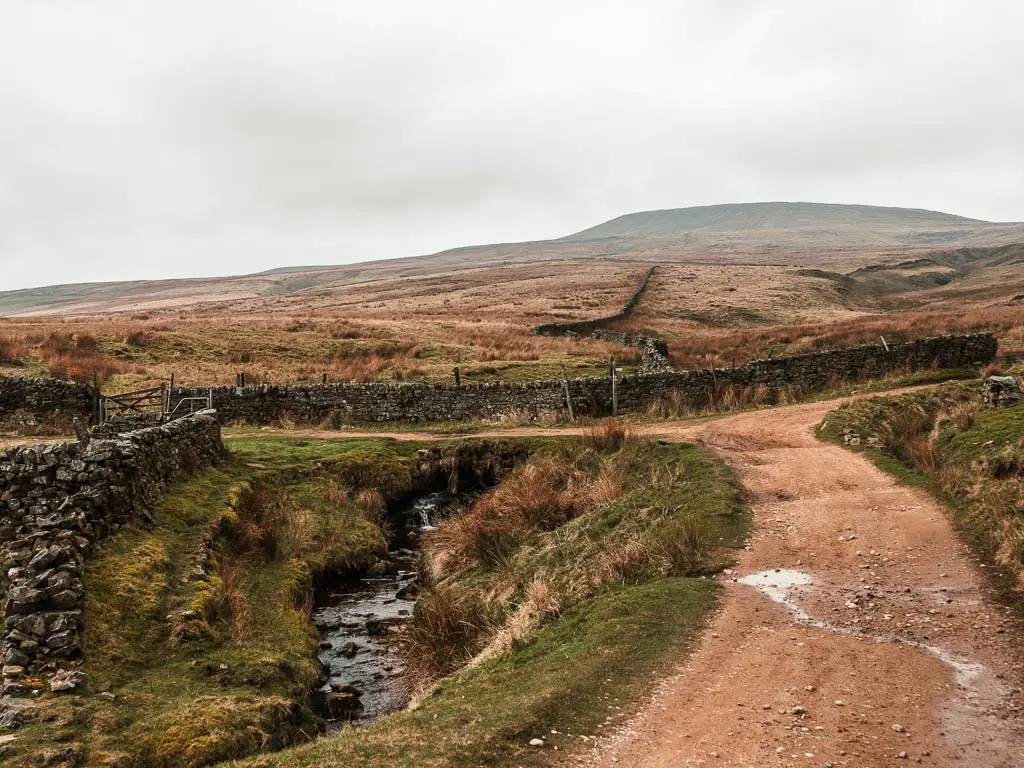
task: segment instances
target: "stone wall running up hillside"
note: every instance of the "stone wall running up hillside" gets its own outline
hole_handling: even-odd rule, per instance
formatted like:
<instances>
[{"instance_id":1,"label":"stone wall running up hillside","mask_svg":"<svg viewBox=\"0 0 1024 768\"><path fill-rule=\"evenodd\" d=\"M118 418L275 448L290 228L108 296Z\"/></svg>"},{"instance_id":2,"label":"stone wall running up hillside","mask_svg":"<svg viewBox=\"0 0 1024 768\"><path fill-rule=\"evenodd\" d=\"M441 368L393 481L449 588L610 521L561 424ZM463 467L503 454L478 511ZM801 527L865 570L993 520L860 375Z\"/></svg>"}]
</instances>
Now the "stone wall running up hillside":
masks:
<instances>
[{"instance_id":1,"label":"stone wall running up hillside","mask_svg":"<svg viewBox=\"0 0 1024 768\"><path fill-rule=\"evenodd\" d=\"M641 333L625 332L599 329L592 334L593 339L610 341L625 346L632 346L639 350L641 357L639 369L640 374L661 373L673 371L667 344L664 340L647 336Z\"/></svg>"},{"instance_id":2,"label":"stone wall running up hillside","mask_svg":"<svg viewBox=\"0 0 1024 768\"><path fill-rule=\"evenodd\" d=\"M560 379L522 383L500 382L457 386L446 384L397 383L334 384L294 387L257 386L240 389L225 387L212 389L213 405L223 421L262 424L289 419L304 423L333 423L401 421L408 422L493 419L512 413L538 414L566 409L565 388ZM739 368L696 371L676 371L624 377L618 381L619 411L636 411L677 391L694 403L708 400L721 387L762 385L775 390L797 386L806 391L821 389L833 383L937 367L950 368L983 364L993 360L998 342L989 334L929 338L886 348L867 346L829 352L756 361ZM601 416L611 414L611 381L607 378L576 378L566 382L576 415ZM171 399L205 395L208 390L175 389Z\"/></svg>"},{"instance_id":3,"label":"stone wall running up hillside","mask_svg":"<svg viewBox=\"0 0 1024 768\"><path fill-rule=\"evenodd\" d=\"M646 289L655 270L653 266L647 270L638 287L622 306L619 311L611 315L587 320L563 323L552 323L539 325L533 328L534 334L553 336L579 336L591 334L608 324L626 318L633 311Z\"/></svg>"},{"instance_id":4,"label":"stone wall running up hillside","mask_svg":"<svg viewBox=\"0 0 1024 768\"><path fill-rule=\"evenodd\" d=\"M29 680L73 664L81 655L84 554L90 545L129 522L148 519L160 493L170 483L207 466L224 451L215 412L205 411L163 425L126 433L114 439L94 439L87 444L68 443L0 451L0 585L7 587L2 638L4 693L25 693Z\"/></svg>"}]
</instances>

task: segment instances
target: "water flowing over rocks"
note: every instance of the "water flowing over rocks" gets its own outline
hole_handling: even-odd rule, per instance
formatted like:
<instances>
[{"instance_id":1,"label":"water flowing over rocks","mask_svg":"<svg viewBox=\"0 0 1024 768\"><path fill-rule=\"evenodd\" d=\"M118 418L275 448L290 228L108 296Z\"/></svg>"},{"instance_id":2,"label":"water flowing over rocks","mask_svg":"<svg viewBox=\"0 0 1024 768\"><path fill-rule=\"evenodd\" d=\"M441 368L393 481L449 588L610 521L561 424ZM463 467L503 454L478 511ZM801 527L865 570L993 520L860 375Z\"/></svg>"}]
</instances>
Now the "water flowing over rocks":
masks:
<instances>
[{"instance_id":1,"label":"water flowing over rocks","mask_svg":"<svg viewBox=\"0 0 1024 768\"><path fill-rule=\"evenodd\" d=\"M394 516L403 520L405 528L398 532L396 543L404 545L357 579L322 589L312 619L322 634L318 657L328 678L319 692L329 735L341 729L346 722L370 723L405 706L409 697L409 688L405 678L405 659L399 646L407 624L411 621L415 603L419 557L415 549L419 535L430 530L439 517L464 499L444 491L433 491L397 507Z\"/></svg>"}]
</instances>

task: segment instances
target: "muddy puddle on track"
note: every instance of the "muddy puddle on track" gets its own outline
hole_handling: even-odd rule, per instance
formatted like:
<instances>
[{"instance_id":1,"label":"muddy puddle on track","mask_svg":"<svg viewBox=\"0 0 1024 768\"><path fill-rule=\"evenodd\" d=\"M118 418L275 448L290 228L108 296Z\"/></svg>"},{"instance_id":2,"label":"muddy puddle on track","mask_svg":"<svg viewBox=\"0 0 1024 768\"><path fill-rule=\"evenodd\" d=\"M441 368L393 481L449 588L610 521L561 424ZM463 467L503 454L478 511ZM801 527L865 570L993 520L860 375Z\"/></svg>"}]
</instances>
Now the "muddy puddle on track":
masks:
<instances>
[{"instance_id":1,"label":"muddy puddle on track","mask_svg":"<svg viewBox=\"0 0 1024 768\"><path fill-rule=\"evenodd\" d=\"M392 520L401 524L386 562L359 577L318 590L312 620L322 634L318 657L328 677L321 689L328 737L350 724L369 724L406 706L410 695L405 679L405 662L400 648L401 636L412 617L419 564L418 539L450 510L470 500L472 495L456 496L446 492L432 492L413 499L391 511Z\"/></svg>"}]
</instances>

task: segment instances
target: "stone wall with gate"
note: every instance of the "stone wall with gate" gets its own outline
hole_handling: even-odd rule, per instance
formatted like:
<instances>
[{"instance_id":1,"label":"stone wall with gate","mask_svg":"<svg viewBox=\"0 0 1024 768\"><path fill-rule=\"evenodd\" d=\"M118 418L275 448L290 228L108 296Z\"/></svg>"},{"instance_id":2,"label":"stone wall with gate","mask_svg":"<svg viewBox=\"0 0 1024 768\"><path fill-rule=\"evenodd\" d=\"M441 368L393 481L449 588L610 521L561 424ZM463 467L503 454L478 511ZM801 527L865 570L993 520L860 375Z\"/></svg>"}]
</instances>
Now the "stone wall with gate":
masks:
<instances>
[{"instance_id":1,"label":"stone wall with gate","mask_svg":"<svg viewBox=\"0 0 1024 768\"><path fill-rule=\"evenodd\" d=\"M209 394L222 421L261 424L291 420L302 423L414 422L495 419L515 412L532 416L566 409L566 389L577 415L603 416L612 413L611 379L602 377L517 383L501 382L462 385L413 383L347 383L305 386L260 386L240 388L174 389L170 399ZM755 361L741 367L694 371L671 371L623 377L617 383L619 411L636 411L675 392L697 404L710 399L720 388L765 386L772 391L798 387L805 391L820 390L834 383L927 369L983 365L995 358L997 339L987 334L927 338L888 347L871 345L835 351Z\"/></svg>"}]
</instances>

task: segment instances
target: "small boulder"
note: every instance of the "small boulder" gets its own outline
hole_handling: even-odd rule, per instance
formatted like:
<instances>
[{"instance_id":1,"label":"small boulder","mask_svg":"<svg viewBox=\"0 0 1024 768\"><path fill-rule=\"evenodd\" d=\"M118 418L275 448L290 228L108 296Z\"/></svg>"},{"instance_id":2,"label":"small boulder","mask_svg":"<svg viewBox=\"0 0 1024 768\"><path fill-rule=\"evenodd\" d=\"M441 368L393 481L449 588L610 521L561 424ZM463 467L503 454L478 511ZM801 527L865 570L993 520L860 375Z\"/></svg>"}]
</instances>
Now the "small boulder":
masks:
<instances>
[{"instance_id":1,"label":"small boulder","mask_svg":"<svg viewBox=\"0 0 1024 768\"><path fill-rule=\"evenodd\" d=\"M60 670L54 674L49 683L50 690L56 692L65 692L73 690L85 680L85 673L79 670Z\"/></svg>"},{"instance_id":2,"label":"small boulder","mask_svg":"<svg viewBox=\"0 0 1024 768\"><path fill-rule=\"evenodd\" d=\"M344 644L340 649L340 653L347 658L353 658L357 654L359 646L355 643L350 641Z\"/></svg>"},{"instance_id":3,"label":"small boulder","mask_svg":"<svg viewBox=\"0 0 1024 768\"><path fill-rule=\"evenodd\" d=\"M332 692L326 696L325 701L327 715L330 719L343 720L353 720L358 718L364 709L358 695L346 692Z\"/></svg>"}]
</instances>

